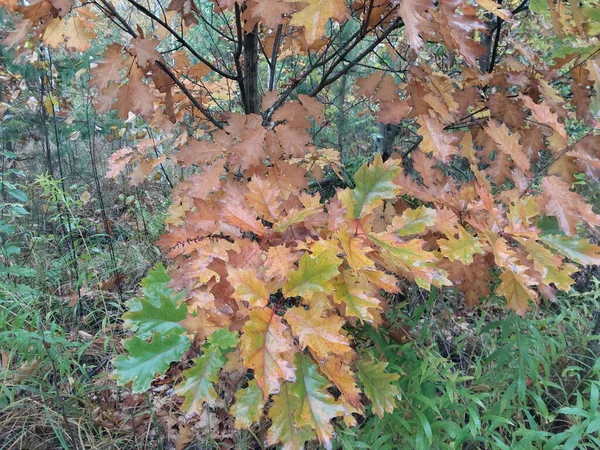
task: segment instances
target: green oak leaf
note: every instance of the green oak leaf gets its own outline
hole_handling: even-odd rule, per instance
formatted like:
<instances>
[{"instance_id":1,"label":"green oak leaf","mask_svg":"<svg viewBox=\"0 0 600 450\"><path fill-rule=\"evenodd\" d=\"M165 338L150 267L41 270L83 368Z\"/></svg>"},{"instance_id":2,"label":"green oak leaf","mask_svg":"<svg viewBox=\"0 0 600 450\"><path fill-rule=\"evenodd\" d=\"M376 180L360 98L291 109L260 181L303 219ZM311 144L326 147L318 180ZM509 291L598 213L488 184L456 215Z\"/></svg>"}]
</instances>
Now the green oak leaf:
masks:
<instances>
[{"instance_id":1,"label":"green oak leaf","mask_svg":"<svg viewBox=\"0 0 600 450\"><path fill-rule=\"evenodd\" d=\"M394 178L400 173L400 168L397 161L389 160L384 163L380 154L377 154L371 165L363 164L354 176L355 186L350 195L353 202L353 207L352 214L355 219L361 218L368 214L374 209L382 204L384 200L395 198L399 190L399 186L393 183Z\"/></svg>"},{"instance_id":2,"label":"green oak leaf","mask_svg":"<svg viewBox=\"0 0 600 450\"><path fill-rule=\"evenodd\" d=\"M177 322L185 319L187 315L187 307L185 303L177 304L177 299L170 296L161 295L157 298L160 303L157 305L146 297L138 300L133 309L123 314L122 318L126 321L126 325L130 325L137 330L137 336L143 338L150 336L153 332L167 334L174 329L178 329L184 332L185 328Z\"/></svg>"},{"instance_id":3,"label":"green oak leaf","mask_svg":"<svg viewBox=\"0 0 600 450\"><path fill-rule=\"evenodd\" d=\"M359 378L363 384L364 393L368 397L372 404L373 412L382 418L385 412L392 413L396 403L395 400L398 393L398 388L392 383L396 381L400 378L398 374L385 373L385 369L388 363L360 360L357 363L358 374Z\"/></svg>"},{"instance_id":4,"label":"green oak leaf","mask_svg":"<svg viewBox=\"0 0 600 450\"><path fill-rule=\"evenodd\" d=\"M150 342L135 336L124 342L124 348L129 352L129 356L121 355L117 356L114 361L115 368L114 375L121 386L132 381L132 389L134 393L144 392L149 388L153 378L158 373L164 373L173 361L179 361L190 346L190 342L185 334L171 333L170 335L154 334Z\"/></svg>"},{"instance_id":5,"label":"green oak leaf","mask_svg":"<svg viewBox=\"0 0 600 450\"><path fill-rule=\"evenodd\" d=\"M300 296L309 300L317 292L329 292L333 289L329 280L339 274L338 268L342 261L337 255L337 250L334 248L329 248L314 257L308 254L304 254L300 260L298 270L289 274L288 279L283 289L283 294L289 297Z\"/></svg>"},{"instance_id":6,"label":"green oak leaf","mask_svg":"<svg viewBox=\"0 0 600 450\"><path fill-rule=\"evenodd\" d=\"M263 413L264 403L263 394L255 379L248 382L248 386L246 388L238 390L235 395L236 402L232 407L231 412L235 419L234 427L238 429L248 429L254 423L258 422Z\"/></svg>"}]
</instances>

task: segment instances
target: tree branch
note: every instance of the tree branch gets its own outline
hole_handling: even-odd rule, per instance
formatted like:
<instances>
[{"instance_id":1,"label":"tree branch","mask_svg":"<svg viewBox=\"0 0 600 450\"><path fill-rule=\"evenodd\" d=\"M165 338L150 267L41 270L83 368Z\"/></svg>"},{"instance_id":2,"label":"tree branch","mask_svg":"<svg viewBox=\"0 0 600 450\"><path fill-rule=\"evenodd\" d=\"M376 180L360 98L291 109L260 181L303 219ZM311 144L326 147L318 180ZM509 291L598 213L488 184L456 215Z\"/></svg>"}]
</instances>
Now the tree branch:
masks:
<instances>
[{"instance_id":1,"label":"tree branch","mask_svg":"<svg viewBox=\"0 0 600 450\"><path fill-rule=\"evenodd\" d=\"M171 28L168 24L142 5L133 0L126 0L145 15L162 26L181 44L188 50L199 60L215 72L224 77L232 80L236 79L236 75L231 74L220 69L200 55L198 52L185 41L181 35Z\"/></svg>"},{"instance_id":2,"label":"tree branch","mask_svg":"<svg viewBox=\"0 0 600 450\"><path fill-rule=\"evenodd\" d=\"M163 70L173 81L181 90L196 108L214 125L219 129L223 129L223 125L213 117L211 113L207 109L201 105L183 84L175 75L166 64L161 61L156 60L155 64Z\"/></svg>"}]
</instances>

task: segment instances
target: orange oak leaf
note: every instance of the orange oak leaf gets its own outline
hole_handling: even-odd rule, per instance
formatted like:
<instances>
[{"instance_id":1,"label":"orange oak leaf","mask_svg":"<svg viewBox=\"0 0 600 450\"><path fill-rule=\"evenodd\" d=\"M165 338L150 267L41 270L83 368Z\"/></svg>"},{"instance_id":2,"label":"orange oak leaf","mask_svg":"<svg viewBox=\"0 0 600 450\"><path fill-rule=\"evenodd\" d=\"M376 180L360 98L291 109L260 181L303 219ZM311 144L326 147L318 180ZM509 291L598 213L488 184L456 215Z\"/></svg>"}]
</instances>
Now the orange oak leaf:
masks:
<instances>
[{"instance_id":1,"label":"orange oak leaf","mask_svg":"<svg viewBox=\"0 0 600 450\"><path fill-rule=\"evenodd\" d=\"M420 147L424 152L433 154L433 157L442 162L446 163L450 162L450 157L460 152L457 145L458 137L452 134L444 132L444 127L439 121L429 116L424 115L419 117L417 121L420 126L419 132L423 138Z\"/></svg>"},{"instance_id":2,"label":"orange oak leaf","mask_svg":"<svg viewBox=\"0 0 600 450\"><path fill-rule=\"evenodd\" d=\"M594 213L590 205L586 203L584 198L579 194L570 190L571 186L555 176L549 176L542 179L543 204L546 214L556 217L560 227L566 234L571 235L575 234L577 225L579 222L583 221L593 226L600 226L600 216Z\"/></svg>"},{"instance_id":3,"label":"orange oak leaf","mask_svg":"<svg viewBox=\"0 0 600 450\"><path fill-rule=\"evenodd\" d=\"M293 14L290 24L294 26L304 27L304 36L309 46L311 46L318 40L324 36L327 22L331 19L341 22L345 20L349 17L349 11L345 0L306 0L306 5L303 9Z\"/></svg>"},{"instance_id":4,"label":"orange oak leaf","mask_svg":"<svg viewBox=\"0 0 600 450\"><path fill-rule=\"evenodd\" d=\"M350 341L341 328L345 322L343 318L334 314L327 317L323 317L323 311L317 310L308 310L301 307L295 307L288 310L283 318L291 325L294 335L298 337L302 347L308 347L317 359L323 359L329 354L342 355L354 352L350 346Z\"/></svg>"},{"instance_id":5,"label":"orange oak leaf","mask_svg":"<svg viewBox=\"0 0 600 450\"><path fill-rule=\"evenodd\" d=\"M510 134L508 129L505 124L500 124L494 120L490 120L485 128L485 132L492 138L500 150L511 158L517 167L518 167L526 173L528 173L530 168L530 162L523 150L523 146L519 144L520 135L518 133Z\"/></svg>"},{"instance_id":6,"label":"orange oak leaf","mask_svg":"<svg viewBox=\"0 0 600 450\"><path fill-rule=\"evenodd\" d=\"M280 392L281 381L295 381L295 367L286 358L286 353L292 351L291 339L287 334L287 328L271 308L263 308L250 311L249 319L242 329L241 344L241 354L245 366L254 370L256 380L263 393L265 400L271 394L275 394Z\"/></svg>"}]
</instances>

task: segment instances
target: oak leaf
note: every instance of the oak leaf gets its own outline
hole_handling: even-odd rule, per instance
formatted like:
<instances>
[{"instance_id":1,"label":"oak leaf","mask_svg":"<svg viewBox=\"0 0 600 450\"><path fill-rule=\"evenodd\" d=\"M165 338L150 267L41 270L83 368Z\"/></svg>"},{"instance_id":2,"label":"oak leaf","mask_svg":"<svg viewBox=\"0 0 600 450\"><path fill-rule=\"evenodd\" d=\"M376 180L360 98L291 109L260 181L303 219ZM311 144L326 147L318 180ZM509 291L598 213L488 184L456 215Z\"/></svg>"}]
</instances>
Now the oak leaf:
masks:
<instances>
[{"instance_id":1,"label":"oak leaf","mask_svg":"<svg viewBox=\"0 0 600 450\"><path fill-rule=\"evenodd\" d=\"M355 183L355 187L350 193L349 199L352 203L343 202L345 207L352 212L352 217L359 219L370 213L374 209L382 204L384 200L395 198L400 188L392 182L400 172L400 168L397 161L389 160L384 163L380 154L377 154L374 159L371 165L363 164L356 173L354 179Z\"/></svg>"},{"instance_id":2,"label":"oak leaf","mask_svg":"<svg viewBox=\"0 0 600 450\"><path fill-rule=\"evenodd\" d=\"M393 383L401 377L397 374L391 374L384 371L389 363L370 361L362 359L357 362L358 376L362 383L365 394L372 403L373 412L381 418L386 412L391 413L396 405L396 397L399 393L398 389Z\"/></svg>"},{"instance_id":3,"label":"oak leaf","mask_svg":"<svg viewBox=\"0 0 600 450\"><path fill-rule=\"evenodd\" d=\"M331 292L332 288L330 280L336 276L339 272L338 268L343 261L337 257L337 250L332 247L313 257L306 252L300 259L298 269L290 273L288 279L283 288L283 294L288 297L300 296L309 299L317 292Z\"/></svg>"},{"instance_id":4,"label":"oak leaf","mask_svg":"<svg viewBox=\"0 0 600 450\"><path fill-rule=\"evenodd\" d=\"M242 329L241 344L241 353L245 366L254 370L256 380L263 393L265 400L270 394L279 393L281 381L292 381L296 380L295 369L290 362L285 359L285 353L292 351L291 339L285 335L287 328L283 323L280 317L276 315L274 311L266 307L261 309L257 309L250 311L248 320Z\"/></svg>"},{"instance_id":5,"label":"oak leaf","mask_svg":"<svg viewBox=\"0 0 600 450\"><path fill-rule=\"evenodd\" d=\"M246 429L250 428L252 424L259 421L263 413L264 401L262 392L255 379L248 381L248 387L238 390L235 395L235 402L231 409L231 413L235 418L234 426L238 429Z\"/></svg>"},{"instance_id":6,"label":"oak leaf","mask_svg":"<svg viewBox=\"0 0 600 450\"><path fill-rule=\"evenodd\" d=\"M301 307L293 307L286 312L284 318L290 325L295 336L299 338L301 348L308 347L313 355L320 360L326 358L328 354L342 355L354 352L350 346L350 341L341 328L345 322L343 318L334 314L327 317L323 317L323 311L315 310L307 310Z\"/></svg>"},{"instance_id":7,"label":"oak leaf","mask_svg":"<svg viewBox=\"0 0 600 450\"><path fill-rule=\"evenodd\" d=\"M520 135L518 133L510 134L508 128L503 124L499 124L494 120L490 120L485 128L485 132L492 138L500 150L510 157L514 161L515 165L528 174L530 167L530 162L523 150L523 146L519 144Z\"/></svg>"},{"instance_id":8,"label":"oak leaf","mask_svg":"<svg viewBox=\"0 0 600 450\"><path fill-rule=\"evenodd\" d=\"M294 413L300 404L300 400L297 395L291 393L291 384L285 382L279 394L273 397L273 404L269 410L268 414L272 423L267 432L267 443L270 445L275 445L281 441L283 450L303 450L305 442L314 438L315 434L308 425L297 427L294 415Z\"/></svg>"},{"instance_id":9,"label":"oak leaf","mask_svg":"<svg viewBox=\"0 0 600 450\"><path fill-rule=\"evenodd\" d=\"M500 278L501 282L496 291L497 294L502 295L506 298L508 307L523 317L529 308L529 299L537 303L538 297L536 292L531 289L531 286L537 284L531 278L523 274L516 273L511 270L506 270L501 273ZM520 273L524 272L525 268L521 267L519 271Z\"/></svg>"},{"instance_id":10,"label":"oak leaf","mask_svg":"<svg viewBox=\"0 0 600 450\"><path fill-rule=\"evenodd\" d=\"M485 251L481 242L478 237L474 236L465 229L459 226L457 230L458 234L458 239L453 235L449 235L447 239L440 239L437 241L440 248L441 253L451 261L458 260L467 265L473 263L473 256L476 254L484 254Z\"/></svg>"},{"instance_id":11,"label":"oak leaf","mask_svg":"<svg viewBox=\"0 0 600 450\"><path fill-rule=\"evenodd\" d=\"M559 178L555 176L549 176L542 179L541 183L543 195L543 203L546 214L556 217L560 227L566 234L571 235L575 234L578 222L583 221L593 226L600 226L600 216L594 213L590 205L586 203L583 197L579 194L570 190L570 185Z\"/></svg>"},{"instance_id":12,"label":"oak leaf","mask_svg":"<svg viewBox=\"0 0 600 450\"><path fill-rule=\"evenodd\" d=\"M324 36L327 22L331 19L341 22L345 20L349 17L349 11L345 0L306 0L306 5L303 9L293 14L290 24L294 26L304 27L304 36L307 42L308 46L312 46L313 44Z\"/></svg>"},{"instance_id":13,"label":"oak leaf","mask_svg":"<svg viewBox=\"0 0 600 450\"><path fill-rule=\"evenodd\" d=\"M345 307L344 315L352 317L356 317L367 322L373 323L375 319L373 315L373 311L381 308L380 300L375 297L375 292L369 285L369 281L365 273L371 272L367 270L363 273L354 273L348 270L344 270L340 275L333 280L332 284L334 288L333 295L334 301L339 304L343 303Z\"/></svg>"},{"instance_id":14,"label":"oak leaf","mask_svg":"<svg viewBox=\"0 0 600 450\"><path fill-rule=\"evenodd\" d=\"M330 421L334 418L346 414L347 410L342 404L336 401L327 391L328 383L326 379L317 372L317 367L308 356L298 353L295 358L297 381L289 387L290 393L300 399L294 413L296 427L301 428L308 426L316 431L318 439L323 447L328 450L332 450L333 426Z\"/></svg>"}]
</instances>

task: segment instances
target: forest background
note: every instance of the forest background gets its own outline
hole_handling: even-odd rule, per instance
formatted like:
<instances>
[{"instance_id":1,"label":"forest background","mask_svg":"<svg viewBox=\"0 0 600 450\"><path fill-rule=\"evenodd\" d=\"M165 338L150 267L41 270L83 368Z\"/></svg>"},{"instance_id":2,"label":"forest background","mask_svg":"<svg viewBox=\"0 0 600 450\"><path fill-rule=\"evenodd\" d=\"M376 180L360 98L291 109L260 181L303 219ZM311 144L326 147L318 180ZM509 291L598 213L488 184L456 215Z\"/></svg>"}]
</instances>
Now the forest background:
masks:
<instances>
[{"instance_id":1,"label":"forest background","mask_svg":"<svg viewBox=\"0 0 600 450\"><path fill-rule=\"evenodd\" d=\"M600 301L598 227L600 151L600 8L597 1L333 0L199 0L145 1L1 0L0 124L0 449L266 448L563 449L600 448L599 374Z\"/></svg>"}]
</instances>

